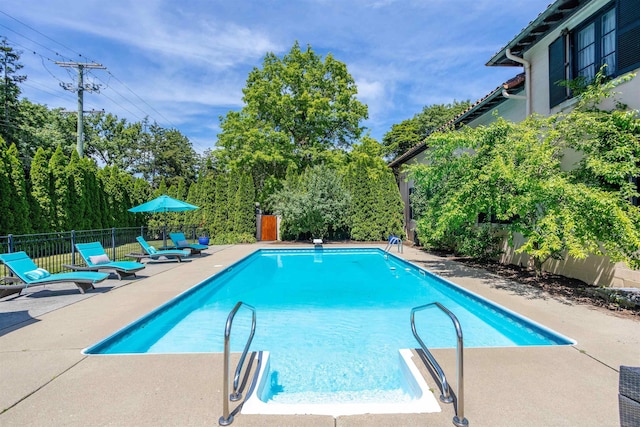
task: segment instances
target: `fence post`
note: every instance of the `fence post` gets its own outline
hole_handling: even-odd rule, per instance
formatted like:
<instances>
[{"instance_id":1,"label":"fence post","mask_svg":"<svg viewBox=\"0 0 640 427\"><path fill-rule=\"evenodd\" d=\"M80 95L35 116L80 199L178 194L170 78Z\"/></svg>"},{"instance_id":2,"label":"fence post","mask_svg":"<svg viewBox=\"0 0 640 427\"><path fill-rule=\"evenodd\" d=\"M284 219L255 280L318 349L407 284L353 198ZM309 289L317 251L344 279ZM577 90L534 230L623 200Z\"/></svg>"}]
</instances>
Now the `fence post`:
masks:
<instances>
[{"instance_id":1,"label":"fence post","mask_svg":"<svg viewBox=\"0 0 640 427\"><path fill-rule=\"evenodd\" d=\"M115 237L116 233L116 229L114 226L112 229L111 241L112 245L112 258L115 262L116 258L116 239Z\"/></svg>"},{"instance_id":2,"label":"fence post","mask_svg":"<svg viewBox=\"0 0 640 427\"><path fill-rule=\"evenodd\" d=\"M144 239L144 226L140 226L140 237L141 235Z\"/></svg>"},{"instance_id":3,"label":"fence post","mask_svg":"<svg viewBox=\"0 0 640 427\"><path fill-rule=\"evenodd\" d=\"M14 235L10 234L8 236L8 253L12 253L13 251L13 236Z\"/></svg>"},{"instance_id":4,"label":"fence post","mask_svg":"<svg viewBox=\"0 0 640 427\"><path fill-rule=\"evenodd\" d=\"M76 235L75 230L71 230L71 263L72 265L76 265L76 249L75 251Z\"/></svg>"}]
</instances>

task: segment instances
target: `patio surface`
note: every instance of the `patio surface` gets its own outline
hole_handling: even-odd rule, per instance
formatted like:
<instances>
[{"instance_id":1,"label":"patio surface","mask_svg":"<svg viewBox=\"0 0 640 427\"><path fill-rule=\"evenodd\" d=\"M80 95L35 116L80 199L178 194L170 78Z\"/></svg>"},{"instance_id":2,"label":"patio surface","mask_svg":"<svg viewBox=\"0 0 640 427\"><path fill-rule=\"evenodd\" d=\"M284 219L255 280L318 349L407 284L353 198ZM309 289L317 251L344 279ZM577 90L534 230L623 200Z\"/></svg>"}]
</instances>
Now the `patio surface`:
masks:
<instances>
[{"instance_id":1,"label":"patio surface","mask_svg":"<svg viewBox=\"0 0 640 427\"><path fill-rule=\"evenodd\" d=\"M104 356L84 356L81 351L199 282L261 247L285 247L281 244L211 246L203 256L195 256L184 262L149 262L137 279L109 279L82 296L73 284L36 287L19 297L0 299L0 426L216 426L222 413L222 354ZM406 246L401 257L442 276L461 286L577 341L575 346L519 348L465 349L465 414L470 426L618 426L618 371L620 365L640 366L640 321L621 317L588 306L574 305L447 259L430 255ZM233 426L340 426L451 426L454 413L451 405L440 404L443 412L426 414L357 415L334 418L330 416L236 415ZM433 351L455 389L455 349ZM430 387L435 388L435 383L423 366L418 365ZM343 246L329 243L330 248Z\"/></svg>"}]
</instances>

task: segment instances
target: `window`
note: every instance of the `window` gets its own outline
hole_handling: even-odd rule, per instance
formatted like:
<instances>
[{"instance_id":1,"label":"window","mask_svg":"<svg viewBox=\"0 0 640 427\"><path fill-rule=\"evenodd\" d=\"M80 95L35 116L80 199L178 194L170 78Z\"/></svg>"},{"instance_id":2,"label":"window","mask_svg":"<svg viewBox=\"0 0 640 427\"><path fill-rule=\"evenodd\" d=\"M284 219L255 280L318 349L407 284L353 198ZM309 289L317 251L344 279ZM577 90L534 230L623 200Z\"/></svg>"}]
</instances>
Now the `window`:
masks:
<instances>
[{"instance_id":1,"label":"window","mask_svg":"<svg viewBox=\"0 0 640 427\"><path fill-rule=\"evenodd\" d=\"M604 72L608 75L612 75L617 68L616 63L616 28L615 9L613 9L603 15L601 21L601 63L608 65Z\"/></svg>"},{"instance_id":2,"label":"window","mask_svg":"<svg viewBox=\"0 0 640 427\"><path fill-rule=\"evenodd\" d=\"M607 66L604 71L608 75L614 75L616 72L616 9L612 8L603 12L599 13L587 21L573 33L573 38L572 43L574 50L574 65L572 78L584 78L587 83L592 81L597 73L605 63Z\"/></svg>"},{"instance_id":3,"label":"window","mask_svg":"<svg viewBox=\"0 0 640 427\"><path fill-rule=\"evenodd\" d=\"M577 33L577 44L576 48L577 52L577 69L576 76L584 77L587 81L591 81L595 76L595 24L593 22L585 28Z\"/></svg>"},{"instance_id":4,"label":"window","mask_svg":"<svg viewBox=\"0 0 640 427\"><path fill-rule=\"evenodd\" d=\"M554 107L570 97L572 93L565 87L558 84L563 81L572 80L582 76L587 82L592 80L603 64L608 64L604 71L608 75L614 77L633 70L640 67L640 0L616 0L611 2L598 12L584 21L577 27L564 32L561 36L549 45L549 79L550 107Z\"/></svg>"}]
</instances>

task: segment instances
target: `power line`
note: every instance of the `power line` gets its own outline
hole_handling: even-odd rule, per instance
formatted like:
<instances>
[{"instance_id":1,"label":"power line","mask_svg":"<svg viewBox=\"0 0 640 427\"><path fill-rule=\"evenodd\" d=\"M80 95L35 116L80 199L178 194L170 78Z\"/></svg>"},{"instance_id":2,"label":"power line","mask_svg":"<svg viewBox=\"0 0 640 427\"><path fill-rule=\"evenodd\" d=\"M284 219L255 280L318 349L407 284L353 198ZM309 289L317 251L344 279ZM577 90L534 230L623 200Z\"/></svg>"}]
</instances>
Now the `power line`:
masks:
<instances>
[{"instance_id":1,"label":"power line","mask_svg":"<svg viewBox=\"0 0 640 427\"><path fill-rule=\"evenodd\" d=\"M147 117L154 119L152 115L148 113L134 102L120 93L109 83L112 78L119 83L138 100L149 108L167 124L173 128L177 129L177 126L171 122L168 118L135 92L126 84L108 70L109 82L106 82L96 75L95 78L103 83L112 90L124 100L128 102L141 112ZM52 38L20 20L1 10L0 13L4 15L32 31L47 39L80 57L90 60L86 56L70 47ZM39 46L51 52L56 56L66 60L63 62L73 63L69 58L45 45L24 35L5 25L0 24L3 27ZM48 73L54 78L60 82L62 87L68 90L72 87L66 87L66 85L46 67L44 59L59 65L58 62L26 47L22 46L23 48L28 50L41 57L43 66ZM103 96L135 117L139 116L104 94ZM96 64L96 61L91 62ZM80 131L78 135L80 138ZM75 64L81 64L80 62Z\"/></svg>"},{"instance_id":2,"label":"power line","mask_svg":"<svg viewBox=\"0 0 640 427\"><path fill-rule=\"evenodd\" d=\"M43 67L52 77L60 82L62 87L66 87L66 84L59 78L49 70L44 61L45 59L53 63L56 63L56 61L14 41L10 41L14 45L19 46L31 52L35 55L40 56ZM141 112L146 117L152 116L148 112L141 108L135 103L123 95L107 82L105 82L100 77L95 76L96 79L103 82L107 88L109 88L115 92L120 98L129 103ZM139 115L133 112L112 98L103 93L100 94L122 109L131 114L139 120L143 120ZM35 41L23 36L29 40L53 52L57 55L62 57L62 55L43 45L42 45ZM126 87L126 85L118 79L113 74L108 71L110 81L112 77ZM131 90L127 86L127 89L144 102L147 103ZM69 69L66 70L70 78L74 78L70 73ZM176 127L168 121L165 116L165 120L171 125Z\"/></svg>"},{"instance_id":3,"label":"power line","mask_svg":"<svg viewBox=\"0 0 640 427\"><path fill-rule=\"evenodd\" d=\"M35 83L33 80L29 80L31 81L20 83L23 85L40 91L52 96L58 97L62 99L68 100L68 97L66 97L58 92L51 92L48 90L43 88L43 85Z\"/></svg>"},{"instance_id":4,"label":"power line","mask_svg":"<svg viewBox=\"0 0 640 427\"><path fill-rule=\"evenodd\" d=\"M161 113L139 96L123 82L114 75L111 72L107 71L108 74L127 89L130 92L146 105L154 111L161 117L170 125L174 128L177 128L174 124Z\"/></svg>"},{"instance_id":5,"label":"power line","mask_svg":"<svg viewBox=\"0 0 640 427\"><path fill-rule=\"evenodd\" d=\"M35 32L36 33L48 39L57 44L74 53L80 57L85 57L81 53L77 52L73 49L57 41L27 24L10 15L0 9L0 13L4 15ZM51 50L47 46L41 45L47 49ZM10 28L5 26L5 27L15 32L15 31L10 29ZM34 42L38 44L40 43Z\"/></svg>"},{"instance_id":6,"label":"power line","mask_svg":"<svg viewBox=\"0 0 640 427\"><path fill-rule=\"evenodd\" d=\"M18 32L13 29L2 24L0 24L3 27L23 38L35 44L44 48L45 49L50 51L56 55L64 59L68 59L62 55L54 50L42 44L37 41L30 38ZM22 47L26 49L30 50L32 50L19 44L15 42L13 42L14 44Z\"/></svg>"},{"instance_id":7,"label":"power line","mask_svg":"<svg viewBox=\"0 0 640 427\"><path fill-rule=\"evenodd\" d=\"M120 104L116 101L107 95L103 92L100 94L112 102L116 105L117 105L124 110L141 121L144 120L144 119ZM146 115L146 114L147 113L142 110L141 111Z\"/></svg>"}]
</instances>

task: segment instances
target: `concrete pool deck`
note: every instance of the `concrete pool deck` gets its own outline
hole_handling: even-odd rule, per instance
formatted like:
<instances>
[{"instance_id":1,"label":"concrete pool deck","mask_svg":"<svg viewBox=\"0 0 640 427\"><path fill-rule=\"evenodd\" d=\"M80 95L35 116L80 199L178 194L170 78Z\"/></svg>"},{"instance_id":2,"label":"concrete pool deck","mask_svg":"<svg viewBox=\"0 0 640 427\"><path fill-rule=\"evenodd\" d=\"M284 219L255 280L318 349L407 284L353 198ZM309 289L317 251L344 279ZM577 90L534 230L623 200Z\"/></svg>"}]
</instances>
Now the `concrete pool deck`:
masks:
<instances>
[{"instance_id":1,"label":"concrete pool deck","mask_svg":"<svg viewBox=\"0 0 640 427\"><path fill-rule=\"evenodd\" d=\"M83 296L73 284L33 288L20 297L0 299L0 425L5 426L206 426L216 426L222 413L222 354L104 356L84 356L81 350L108 336L176 295L261 247L286 247L280 243L211 247L202 257L196 256L183 263L169 262L149 263L137 279L107 280ZM470 426L618 426L618 370L620 365L640 366L640 321L620 317L592 307L569 303L444 258L433 256L406 246L400 256L457 284L577 341L575 346L519 348L465 349L465 414ZM454 415L452 406L440 403L443 412L427 414L356 415L338 417L311 415L236 415L233 426L450 426ZM455 349L433 351L455 389ZM418 365L429 386L435 389L435 383L423 366ZM343 246L329 243L330 248ZM224 325L220 325L221 339Z\"/></svg>"}]
</instances>

